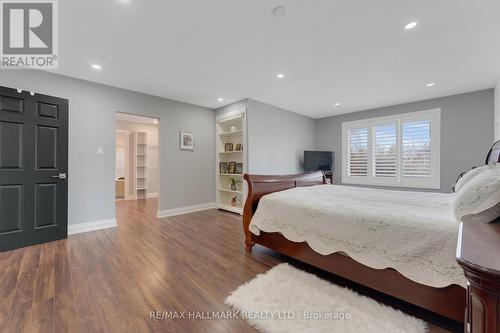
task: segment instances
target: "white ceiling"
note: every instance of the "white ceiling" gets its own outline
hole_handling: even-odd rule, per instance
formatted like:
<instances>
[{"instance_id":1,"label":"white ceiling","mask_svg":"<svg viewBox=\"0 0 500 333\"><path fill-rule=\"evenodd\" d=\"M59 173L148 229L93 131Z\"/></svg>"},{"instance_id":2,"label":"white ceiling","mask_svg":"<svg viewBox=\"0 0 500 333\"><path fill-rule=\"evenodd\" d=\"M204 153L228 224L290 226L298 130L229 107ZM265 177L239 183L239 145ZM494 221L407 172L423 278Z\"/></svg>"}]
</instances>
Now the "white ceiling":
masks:
<instances>
[{"instance_id":1,"label":"white ceiling","mask_svg":"<svg viewBox=\"0 0 500 333\"><path fill-rule=\"evenodd\" d=\"M282 0L274 2L267 0L65 0L60 2L60 68L57 73L213 108L248 97L315 118L494 87L500 76L500 0L314 0ZM286 6L287 16L277 18L272 16L272 8L278 5ZM407 31L403 27L410 21L419 21L415 29ZM90 68L91 62L103 66L100 72ZM277 73L285 73L285 79L276 79ZM435 82L435 87L425 87L428 82ZM224 102L216 101L223 96Z\"/></svg>"}]
</instances>

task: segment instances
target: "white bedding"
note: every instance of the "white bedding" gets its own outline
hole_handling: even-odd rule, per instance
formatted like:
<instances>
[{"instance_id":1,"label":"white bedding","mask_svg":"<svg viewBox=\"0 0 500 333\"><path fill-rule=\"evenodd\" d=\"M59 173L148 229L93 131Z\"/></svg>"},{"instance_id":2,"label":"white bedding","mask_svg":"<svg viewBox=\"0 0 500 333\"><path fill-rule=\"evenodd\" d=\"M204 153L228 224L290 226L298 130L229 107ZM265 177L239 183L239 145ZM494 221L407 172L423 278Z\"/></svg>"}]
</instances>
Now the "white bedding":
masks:
<instances>
[{"instance_id":1,"label":"white bedding","mask_svg":"<svg viewBox=\"0 0 500 333\"><path fill-rule=\"evenodd\" d=\"M443 287L453 284L466 286L464 275L455 260L456 246L459 226L452 212L452 202L455 194L396 191L333 185L321 185L309 187L299 187L267 195L262 197L250 224L250 231L258 236L260 231L269 232L279 232L289 240L297 242L306 241L312 249L323 255L339 252L343 252L357 261L372 268L381 269L390 267L395 269L410 280L433 287Z\"/></svg>"}]
</instances>

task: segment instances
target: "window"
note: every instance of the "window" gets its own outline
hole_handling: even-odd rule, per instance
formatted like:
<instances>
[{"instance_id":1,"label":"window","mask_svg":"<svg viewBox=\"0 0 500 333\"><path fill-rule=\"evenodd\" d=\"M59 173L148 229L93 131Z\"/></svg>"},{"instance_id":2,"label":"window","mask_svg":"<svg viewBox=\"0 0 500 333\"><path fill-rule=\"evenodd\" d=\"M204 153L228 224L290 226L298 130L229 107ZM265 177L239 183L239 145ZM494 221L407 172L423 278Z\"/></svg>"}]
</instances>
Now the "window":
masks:
<instances>
[{"instance_id":1,"label":"window","mask_svg":"<svg viewBox=\"0 0 500 333\"><path fill-rule=\"evenodd\" d=\"M402 124L402 148L401 152L402 172L401 171L403 177L423 178L428 178L432 176L431 169L431 121L427 120L420 121L408 122Z\"/></svg>"},{"instance_id":2,"label":"window","mask_svg":"<svg viewBox=\"0 0 500 333\"><path fill-rule=\"evenodd\" d=\"M440 109L426 111L416 112L387 117L383 117L342 123L342 144L344 153L342 155L342 183L355 184L426 188L440 189Z\"/></svg>"},{"instance_id":3,"label":"window","mask_svg":"<svg viewBox=\"0 0 500 333\"><path fill-rule=\"evenodd\" d=\"M397 175L397 148L396 150L397 141L396 124L384 125L374 126L372 130L373 136L372 138L373 142L373 155L372 172L375 177L386 178L395 178Z\"/></svg>"},{"instance_id":4,"label":"window","mask_svg":"<svg viewBox=\"0 0 500 333\"><path fill-rule=\"evenodd\" d=\"M368 132L367 128L353 128L349 130L348 144L349 148L348 165L350 175L355 176L366 176L368 169Z\"/></svg>"}]
</instances>

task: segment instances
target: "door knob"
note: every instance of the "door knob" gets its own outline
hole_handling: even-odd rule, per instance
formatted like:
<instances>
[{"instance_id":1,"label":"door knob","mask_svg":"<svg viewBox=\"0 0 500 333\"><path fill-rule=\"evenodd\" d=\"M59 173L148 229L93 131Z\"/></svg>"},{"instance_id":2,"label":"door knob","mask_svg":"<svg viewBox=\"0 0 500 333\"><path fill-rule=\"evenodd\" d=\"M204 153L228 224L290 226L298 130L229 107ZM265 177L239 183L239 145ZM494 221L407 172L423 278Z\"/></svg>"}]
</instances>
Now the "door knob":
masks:
<instances>
[{"instance_id":1,"label":"door knob","mask_svg":"<svg viewBox=\"0 0 500 333\"><path fill-rule=\"evenodd\" d=\"M66 179L66 173L59 173L58 175L52 176L52 178L65 179Z\"/></svg>"}]
</instances>

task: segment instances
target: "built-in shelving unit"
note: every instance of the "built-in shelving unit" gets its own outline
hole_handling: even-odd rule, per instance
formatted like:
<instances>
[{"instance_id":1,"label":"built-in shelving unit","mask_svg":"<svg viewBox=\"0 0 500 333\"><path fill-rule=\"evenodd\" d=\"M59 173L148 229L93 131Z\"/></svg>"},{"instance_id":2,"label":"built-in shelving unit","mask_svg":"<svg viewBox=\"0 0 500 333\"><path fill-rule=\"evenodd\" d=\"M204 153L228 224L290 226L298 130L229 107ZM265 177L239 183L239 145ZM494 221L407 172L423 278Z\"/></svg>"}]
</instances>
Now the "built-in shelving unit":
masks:
<instances>
[{"instance_id":1,"label":"built-in shelving unit","mask_svg":"<svg viewBox=\"0 0 500 333\"><path fill-rule=\"evenodd\" d=\"M243 179L243 175L247 170L247 163L246 116L246 108L226 115L218 116L216 122L216 168L217 208L240 214L242 214L244 202L247 193L246 186ZM241 173L235 170L229 171L230 162L238 165L241 170ZM228 169L225 173L221 168L221 163L226 163ZM231 188L231 183L233 179L236 183L236 187ZM229 150L226 144L232 144L232 150Z\"/></svg>"},{"instance_id":2,"label":"built-in shelving unit","mask_svg":"<svg viewBox=\"0 0 500 333\"><path fill-rule=\"evenodd\" d=\"M134 140L135 166L135 187L136 195L137 199L145 199L147 196L147 133L143 132L134 132L133 135Z\"/></svg>"}]
</instances>

